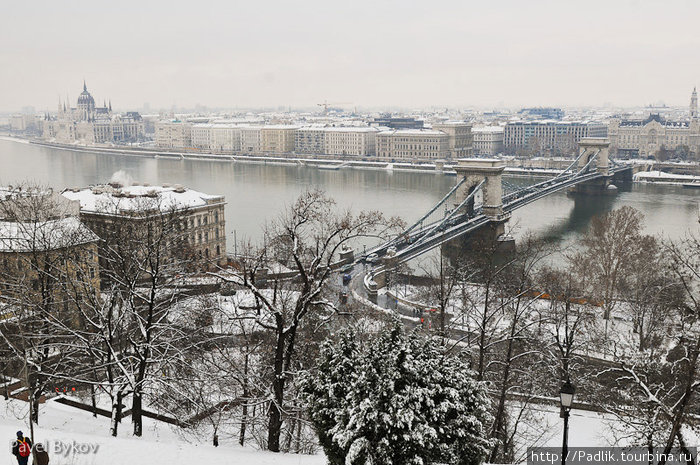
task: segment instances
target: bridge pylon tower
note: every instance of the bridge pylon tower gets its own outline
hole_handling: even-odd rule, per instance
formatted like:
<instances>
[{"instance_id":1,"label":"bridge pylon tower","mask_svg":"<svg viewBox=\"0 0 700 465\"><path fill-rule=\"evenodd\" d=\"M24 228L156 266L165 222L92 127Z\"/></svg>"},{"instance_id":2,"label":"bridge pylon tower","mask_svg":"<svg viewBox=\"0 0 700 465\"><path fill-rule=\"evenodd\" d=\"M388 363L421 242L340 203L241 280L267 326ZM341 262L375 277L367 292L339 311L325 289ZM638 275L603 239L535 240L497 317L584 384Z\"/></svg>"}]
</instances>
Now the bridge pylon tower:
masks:
<instances>
[{"instance_id":1,"label":"bridge pylon tower","mask_svg":"<svg viewBox=\"0 0 700 465\"><path fill-rule=\"evenodd\" d=\"M495 240L505 237L505 224L510 217L510 213L503 211L503 200L502 175L505 168L504 160L497 159L487 159L465 158L459 160L455 167L458 177L463 177L465 181L456 193L456 204L459 205L481 182L485 181L481 188L483 199L482 212L490 221L485 229ZM467 213L472 214L474 206L474 199L466 204Z\"/></svg>"},{"instance_id":2,"label":"bridge pylon tower","mask_svg":"<svg viewBox=\"0 0 700 465\"><path fill-rule=\"evenodd\" d=\"M580 194L613 194L617 192L616 189L609 188L614 175L610 172L609 151L610 141L606 138L599 138L589 137L580 139L579 143L579 156L578 169L582 170L588 165L592 165L595 161L596 171L603 176L594 180L578 184L570 188L568 192Z\"/></svg>"},{"instance_id":3,"label":"bridge pylon tower","mask_svg":"<svg viewBox=\"0 0 700 465\"><path fill-rule=\"evenodd\" d=\"M505 164L502 160L494 159L479 159L465 158L458 160L458 164L455 167L458 177L465 177L465 182L458 190L456 194L456 204L459 205L481 182L486 180L482 188L483 200L482 212L493 221L505 221L502 202L502 174L505 168ZM468 214L473 208L473 203L467 204Z\"/></svg>"},{"instance_id":4,"label":"bridge pylon tower","mask_svg":"<svg viewBox=\"0 0 700 465\"><path fill-rule=\"evenodd\" d=\"M580 139L579 144L579 154L582 155L579 159L579 169L583 168L590 162L593 157L596 157L596 165L598 173L605 175L609 175L609 151L610 141L606 138L601 138L590 137Z\"/></svg>"}]
</instances>

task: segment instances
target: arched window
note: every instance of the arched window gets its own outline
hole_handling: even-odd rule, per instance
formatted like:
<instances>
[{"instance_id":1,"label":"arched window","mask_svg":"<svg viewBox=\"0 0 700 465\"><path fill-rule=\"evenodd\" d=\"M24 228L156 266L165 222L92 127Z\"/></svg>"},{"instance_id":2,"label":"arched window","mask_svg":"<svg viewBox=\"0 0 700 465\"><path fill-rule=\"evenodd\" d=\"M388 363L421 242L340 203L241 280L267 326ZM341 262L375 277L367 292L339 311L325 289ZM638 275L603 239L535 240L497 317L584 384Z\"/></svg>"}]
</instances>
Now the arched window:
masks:
<instances>
[{"instance_id":1,"label":"arched window","mask_svg":"<svg viewBox=\"0 0 700 465\"><path fill-rule=\"evenodd\" d=\"M648 134L648 143L652 145L656 145L657 143L657 133L655 129L651 129Z\"/></svg>"}]
</instances>

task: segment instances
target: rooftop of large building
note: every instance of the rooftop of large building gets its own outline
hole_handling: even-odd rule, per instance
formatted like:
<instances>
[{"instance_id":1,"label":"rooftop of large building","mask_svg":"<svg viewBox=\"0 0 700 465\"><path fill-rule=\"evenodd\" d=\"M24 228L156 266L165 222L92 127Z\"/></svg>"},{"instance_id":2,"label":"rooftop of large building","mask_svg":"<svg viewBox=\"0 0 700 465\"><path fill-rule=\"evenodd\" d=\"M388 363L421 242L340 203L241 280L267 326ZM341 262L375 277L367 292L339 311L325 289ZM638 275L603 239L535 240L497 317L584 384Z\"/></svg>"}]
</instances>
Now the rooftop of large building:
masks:
<instances>
[{"instance_id":1,"label":"rooftop of large building","mask_svg":"<svg viewBox=\"0 0 700 465\"><path fill-rule=\"evenodd\" d=\"M390 130L381 131L378 135L414 135L418 136L420 135L425 136L436 135L448 136L443 132L438 130L428 129L394 129Z\"/></svg>"},{"instance_id":2,"label":"rooftop of large building","mask_svg":"<svg viewBox=\"0 0 700 465\"><path fill-rule=\"evenodd\" d=\"M461 121L441 121L443 122L439 122L433 123L433 126L457 126L455 127L464 126L471 126L471 122Z\"/></svg>"},{"instance_id":3,"label":"rooftop of large building","mask_svg":"<svg viewBox=\"0 0 700 465\"><path fill-rule=\"evenodd\" d=\"M574 120L560 120L548 119L546 120L514 120L507 123L509 125L536 125L543 126L550 125L573 126L578 125L605 124L599 121L583 120L572 121Z\"/></svg>"},{"instance_id":4,"label":"rooftop of large building","mask_svg":"<svg viewBox=\"0 0 700 465\"><path fill-rule=\"evenodd\" d=\"M620 127L629 127L644 126L650 123L655 121L664 126L669 127L673 127L684 128L689 127L689 121L671 121L664 118L658 113L651 113L647 118L643 119L620 119Z\"/></svg>"},{"instance_id":5,"label":"rooftop of large building","mask_svg":"<svg viewBox=\"0 0 700 465\"><path fill-rule=\"evenodd\" d=\"M0 220L11 221L42 221L79 215L79 206L77 202L73 202L57 193L53 189L40 186L21 185L19 186L0 186Z\"/></svg>"},{"instance_id":6,"label":"rooftop of large building","mask_svg":"<svg viewBox=\"0 0 700 465\"><path fill-rule=\"evenodd\" d=\"M85 188L66 189L61 193L67 199L80 201L80 212L85 212L111 215L130 214L143 211L157 210L164 211L176 211L194 209L214 204L224 203L224 197L219 195L212 195L200 192L177 185L170 185L166 184L157 186L133 184L129 185L114 182L108 184L96 185Z\"/></svg>"},{"instance_id":7,"label":"rooftop of large building","mask_svg":"<svg viewBox=\"0 0 700 465\"><path fill-rule=\"evenodd\" d=\"M505 129L501 126L481 126L479 127L472 127L472 132L475 133L503 133Z\"/></svg>"},{"instance_id":8,"label":"rooftop of large building","mask_svg":"<svg viewBox=\"0 0 700 465\"><path fill-rule=\"evenodd\" d=\"M17 253L43 251L63 249L97 241L98 237L84 225L74 216L37 222L0 221L0 252L8 252Z\"/></svg>"},{"instance_id":9,"label":"rooftop of large building","mask_svg":"<svg viewBox=\"0 0 700 465\"><path fill-rule=\"evenodd\" d=\"M312 131L335 132L347 132L368 133L372 133L380 131L377 127L348 126L306 126L299 128L299 131Z\"/></svg>"}]
</instances>

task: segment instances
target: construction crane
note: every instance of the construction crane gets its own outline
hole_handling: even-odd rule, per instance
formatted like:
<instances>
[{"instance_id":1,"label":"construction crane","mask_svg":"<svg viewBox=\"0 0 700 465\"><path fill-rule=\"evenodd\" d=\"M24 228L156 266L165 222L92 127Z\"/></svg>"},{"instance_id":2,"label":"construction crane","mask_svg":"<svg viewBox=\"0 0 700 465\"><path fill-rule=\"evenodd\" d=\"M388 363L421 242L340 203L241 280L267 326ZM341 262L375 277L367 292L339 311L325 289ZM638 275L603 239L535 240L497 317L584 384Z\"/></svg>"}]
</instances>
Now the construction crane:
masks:
<instances>
[{"instance_id":1,"label":"construction crane","mask_svg":"<svg viewBox=\"0 0 700 465\"><path fill-rule=\"evenodd\" d=\"M329 106L334 105L350 105L351 103L344 102L338 103L329 103L326 99L323 103L319 103L316 105L324 108L323 114L327 116L328 112Z\"/></svg>"}]
</instances>

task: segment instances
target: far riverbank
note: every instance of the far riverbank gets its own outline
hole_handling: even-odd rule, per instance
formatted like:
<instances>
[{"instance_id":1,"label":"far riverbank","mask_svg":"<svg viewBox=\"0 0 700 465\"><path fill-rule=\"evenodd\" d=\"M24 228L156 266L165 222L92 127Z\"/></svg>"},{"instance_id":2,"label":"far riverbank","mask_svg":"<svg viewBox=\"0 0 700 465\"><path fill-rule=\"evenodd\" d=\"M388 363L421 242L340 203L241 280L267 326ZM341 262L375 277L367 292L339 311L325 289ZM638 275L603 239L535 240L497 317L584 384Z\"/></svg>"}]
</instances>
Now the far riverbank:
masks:
<instances>
[{"instance_id":1,"label":"far riverbank","mask_svg":"<svg viewBox=\"0 0 700 465\"><path fill-rule=\"evenodd\" d=\"M245 163L271 165L305 166L322 170L338 170L347 168L388 171L402 171L424 173L436 173L448 176L455 176L454 163L450 161L398 162L389 160L349 158L340 159L328 156L301 156L286 153L263 155L257 155L234 153L219 153L188 150L166 150L146 147L124 146L94 146L48 142L42 140L21 138L13 136L0 136L2 140L35 145L74 152L93 153L138 157L190 160L217 161L227 163ZM554 176L562 171L572 161L567 159L553 158L537 158L525 160L506 158L505 173L511 176L544 177ZM635 175L634 181L644 183L677 184L682 185L700 183L700 176L687 174L668 173L663 171L654 170L653 162L641 162L645 165L642 172Z\"/></svg>"}]
</instances>

